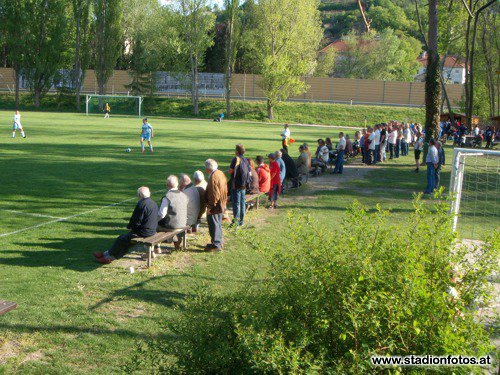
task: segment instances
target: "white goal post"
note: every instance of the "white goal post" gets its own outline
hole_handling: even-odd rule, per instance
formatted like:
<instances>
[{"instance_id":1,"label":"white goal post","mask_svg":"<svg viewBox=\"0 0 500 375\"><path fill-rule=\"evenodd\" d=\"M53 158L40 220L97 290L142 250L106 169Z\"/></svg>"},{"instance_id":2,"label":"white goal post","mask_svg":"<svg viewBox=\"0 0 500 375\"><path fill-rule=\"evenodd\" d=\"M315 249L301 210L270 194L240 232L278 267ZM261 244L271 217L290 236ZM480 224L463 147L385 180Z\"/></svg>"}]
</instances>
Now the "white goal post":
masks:
<instances>
[{"instance_id":1,"label":"white goal post","mask_svg":"<svg viewBox=\"0 0 500 375\"><path fill-rule=\"evenodd\" d=\"M112 101L116 100L125 99L129 99L133 100L137 102L137 110L132 111L138 113L138 117L141 117L142 111L143 96L119 95L104 95L90 94L86 94L86 115L89 115L89 104L92 99L97 99L102 102L111 101L111 109L113 112L113 105Z\"/></svg>"},{"instance_id":2,"label":"white goal post","mask_svg":"<svg viewBox=\"0 0 500 375\"><path fill-rule=\"evenodd\" d=\"M489 199L488 207L493 210L492 216L498 214L498 196L500 196L499 175L500 155L500 151L484 149L455 148L454 151L452 168L450 182L450 189L453 199L451 203L451 213L453 216L453 230L456 231L464 190L467 189L469 195L474 194L474 198L477 204L478 197L484 201ZM464 177L467 173L476 175L473 180L468 182L464 188Z\"/></svg>"}]
</instances>

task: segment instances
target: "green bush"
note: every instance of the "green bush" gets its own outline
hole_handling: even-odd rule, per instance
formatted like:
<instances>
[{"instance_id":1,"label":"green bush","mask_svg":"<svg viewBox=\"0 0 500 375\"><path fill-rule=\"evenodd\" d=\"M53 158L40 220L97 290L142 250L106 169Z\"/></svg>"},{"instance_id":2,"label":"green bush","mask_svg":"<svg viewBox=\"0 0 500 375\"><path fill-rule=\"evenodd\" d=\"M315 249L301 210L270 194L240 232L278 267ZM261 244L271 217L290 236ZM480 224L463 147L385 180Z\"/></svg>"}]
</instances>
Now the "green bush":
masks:
<instances>
[{"instance_id":1,"label":"green bush","mask_svg":"<svg viewBox=\"0 0 500 375\"><path fill-rule=\"evenodd\" d=\"M370 366L371 355L487 355L490 350L488 332L478 320L477 303L487 303L491 292L486 279L497 267L499 236L492 238L480 248L457 246L451 227L446 202L440 201L429 210L417 197L414 211L405 222L392 222L390 214L379 209L370 214L356 202L349 209L340 227L330 231L309 217L289 215L288 229L281 239L268 243L250 235L248 241L266 256L270 264L268 276L264 282L254 283L250 280L244 290L229 296L210 290L201 290L183 308L179 319L168 326L177 336L177 343L162 341L150 344L148 350L175 360L164 361L161 370L188 373L379 373L381 369ZM453 367L454 374L480 372L480 368ZM426 372L421 368L405 368L409 372ZM450 373L451 367L441 368L443 372Z\"/></svg>"}]
</instances>

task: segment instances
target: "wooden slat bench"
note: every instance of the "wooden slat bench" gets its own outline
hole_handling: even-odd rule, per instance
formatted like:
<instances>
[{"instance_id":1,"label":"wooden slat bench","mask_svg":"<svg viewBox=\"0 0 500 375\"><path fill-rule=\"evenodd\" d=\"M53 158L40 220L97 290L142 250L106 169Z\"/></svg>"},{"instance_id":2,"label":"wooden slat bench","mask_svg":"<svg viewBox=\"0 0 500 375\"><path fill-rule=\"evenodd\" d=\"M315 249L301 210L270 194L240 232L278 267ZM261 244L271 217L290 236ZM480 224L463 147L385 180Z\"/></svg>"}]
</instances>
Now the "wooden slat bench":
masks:
<instances>
[{"instance_id":1,"label":"wooden slat bench","mask_svg":"<svg viewBox=\"0 0 500 375\"><path fill-rule=\"evenodd\" d=\"M267 195L267 193L259 193L257 194L247 194L245 197L245 202L247 205L247 211L248 209L248 204L253 203L255 204L255 208L258 209L260 205L260 198Z\"/></svg>"},{"instance_id":2,"label":"wooden slat bench","mask_svg":"<svg viewBox=\"0 0 500 375\"><path fill-rule=\"evenodd\" d=\"M0 315L6 314L8 312L12 310L17 308L17 303L0 300Z\"/></svg>"},{"instance_id":3,"label":"wooden slat bench","mask_svg":"<svg viewBox=\"0 0 500 375\"><path fill-rule=\"evenodd\" d=\"M153 256L154 248L155 246L172 239L176 236L180 234L184 234L182 242L182 246L183 250L186 250L187 242L187 233L190 227L186 227L181 229L173 229L165 231L159 232L152 236L144 238L139 237L132 239L133 243L143 244L148 246L147 261L147 267L151 267L151 260Z\"/></svg>"}]
</instances>

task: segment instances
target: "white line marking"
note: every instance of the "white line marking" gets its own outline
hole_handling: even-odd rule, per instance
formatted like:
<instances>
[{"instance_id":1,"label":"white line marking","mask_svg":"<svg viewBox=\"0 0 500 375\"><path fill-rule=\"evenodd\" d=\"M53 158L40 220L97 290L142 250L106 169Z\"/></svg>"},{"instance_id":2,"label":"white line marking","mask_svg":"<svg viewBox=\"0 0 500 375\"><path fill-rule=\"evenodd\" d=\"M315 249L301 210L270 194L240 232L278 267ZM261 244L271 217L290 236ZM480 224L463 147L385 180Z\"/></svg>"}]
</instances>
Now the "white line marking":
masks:
<instances>
[{"instance_id":1,"label":"white line marking","mask_svg":"<svg viewBox=\"0 0 500 375\"><path fill-rule=\"evenodd\" d=\"M61 219L63 218L53 216L35 213L31 213L27 212L13 210L7 209L0 209L0 211L14 213L23 215L27 215L31 216L48 218L55 219Z\"/></svg>"},{"instance_id":2,"label":"white line marking","mask_svg":"<svg viewBox=\"0 0 500 375\"><path fill-rule=\"evenodd\" d=\"M59 222L64 222L74 218L82 216L101 210L117 206L124 203L137 199L137 197L133 197L135 198L130 198L116 203L100 207L93 209L77 214L62 218L59 218L39 224L30 227L24 228L11 232L0 234L0 237L5 237L11 235L16 234L34 229L54 223ZM162 190L151 193L153 194L151 195L164 191Z\"/></svg>"}]
</instances>

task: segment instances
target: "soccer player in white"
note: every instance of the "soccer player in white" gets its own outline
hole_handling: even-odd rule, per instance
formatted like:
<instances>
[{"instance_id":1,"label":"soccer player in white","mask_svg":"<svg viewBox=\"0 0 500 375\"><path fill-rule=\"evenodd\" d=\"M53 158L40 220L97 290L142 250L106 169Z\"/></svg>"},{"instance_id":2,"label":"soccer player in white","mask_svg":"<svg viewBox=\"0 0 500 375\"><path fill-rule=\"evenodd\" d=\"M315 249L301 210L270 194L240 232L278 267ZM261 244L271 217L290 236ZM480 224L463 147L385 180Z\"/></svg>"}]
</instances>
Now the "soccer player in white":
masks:
<instances>
[{"instance_id":1,"label":"soccer player in white","mask_svg":"<svg viewBox=\"0 0 500 375\"><path fill-rule=\"evenodd\" d=\"M21 124L21 116L19 110L16 110L14 117L14 121L12 131L12 138L16 137L15 136L16 130L19 130L23 138L26 138L23 128Z\"/></svg>"},{"instance_id":2,"label":"soccer player in white","mask_svg":"<svg viewBox=\"0 0 500 375\"><path fill-rule=\"evenodd\" d=\"M154 138L154 134L152 126L149 124L147 118L144 118L143 121L141 135L140 144L141 142L141 152L143 153L145 152L144 141L147 141L149 146L150 152L153 153L153 147L151 142L151 138Z\"/></svg>"}]
</instances>

